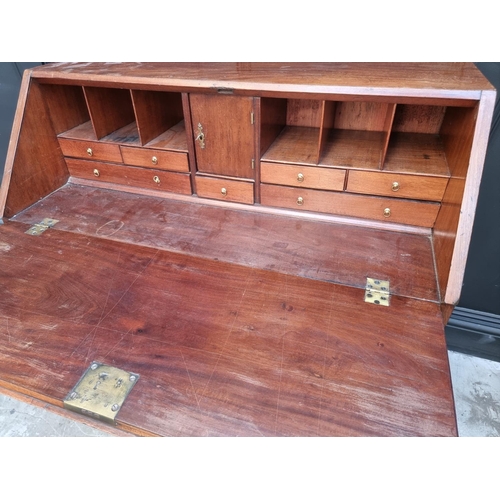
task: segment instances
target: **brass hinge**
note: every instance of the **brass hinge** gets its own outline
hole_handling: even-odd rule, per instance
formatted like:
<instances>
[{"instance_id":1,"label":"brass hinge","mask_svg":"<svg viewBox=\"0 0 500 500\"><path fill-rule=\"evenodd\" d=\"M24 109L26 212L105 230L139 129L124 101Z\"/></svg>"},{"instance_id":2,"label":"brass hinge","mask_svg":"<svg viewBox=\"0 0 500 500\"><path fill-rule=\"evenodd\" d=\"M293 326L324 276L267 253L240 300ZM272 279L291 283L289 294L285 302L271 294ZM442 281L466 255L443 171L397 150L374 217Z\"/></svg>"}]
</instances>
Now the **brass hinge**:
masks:
<instances>
[{"instance_id":1,"label":"brass hinge","mask_svg":"<svg viewBox=\"0 0 500 500\"><path fill-rule=\"evenodd\" d=\"M51 227L53 227L59 220L49 218L45 218L39 223L37 223L30 227L25 233L28 234L32 235L37 236L41 234Z\"/></svg>"},{"instance_id":2,"label":"brass hinge","mask_svg":"<svg viewBox=\"0 0 500 500\"><path fill-rule=\"evenodd\" d=\"M389 306L390 298L390 282L371 278L367 278L365 290L365 302L376 304L378 305Z\"/></svg>"},{"instance_id":3,"label":"brass hinge","mask_svg":"<svg viewBox=\"0 0 500 500\"><path fill-rule=\"evenodd\" d=\"M252 159L251 162L251 168L254 169L255 169L255 159Z\"/></svg>"},{"instance_id":4,"label":"brass hinge","mask_svg":"<svg viewBox=\"0 0 500 500\"><path fill-rule=\"evenodd\" d=\"M254 112L251 112L251 118L250 116L251 120L251 124L254 125Z\"/></svg>"}]
</instances>

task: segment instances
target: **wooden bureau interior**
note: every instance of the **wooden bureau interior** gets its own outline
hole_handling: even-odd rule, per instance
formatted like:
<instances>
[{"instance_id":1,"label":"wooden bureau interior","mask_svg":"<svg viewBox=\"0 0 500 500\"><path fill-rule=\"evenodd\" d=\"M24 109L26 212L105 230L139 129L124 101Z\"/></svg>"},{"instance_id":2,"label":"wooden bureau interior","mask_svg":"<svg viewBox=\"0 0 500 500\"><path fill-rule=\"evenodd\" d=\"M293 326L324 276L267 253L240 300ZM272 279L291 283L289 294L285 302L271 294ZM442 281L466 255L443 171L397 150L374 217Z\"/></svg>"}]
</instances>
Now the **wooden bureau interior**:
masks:
<instances>
[{"instance_id":1,"label":"wooden bureau interior","mask_svg":"<svg viewBox=\"0 0 500 500\"><path fill-rule=\"evenodd\" d=\"M173 64L67 64L52 64L25 72L0 195L0 254L4 287L0 295L3 327L0 331L0 386L59 406L91 361L107 363L141 375L114 422L120 428L139 435L262 435L266 436L457 435L444 331L444 325L459 299L496 91L472 64L279 64L275 63ZM39 237L26 234L27 229L47 218L54 221Z\"/></svg>"}]
</instances>

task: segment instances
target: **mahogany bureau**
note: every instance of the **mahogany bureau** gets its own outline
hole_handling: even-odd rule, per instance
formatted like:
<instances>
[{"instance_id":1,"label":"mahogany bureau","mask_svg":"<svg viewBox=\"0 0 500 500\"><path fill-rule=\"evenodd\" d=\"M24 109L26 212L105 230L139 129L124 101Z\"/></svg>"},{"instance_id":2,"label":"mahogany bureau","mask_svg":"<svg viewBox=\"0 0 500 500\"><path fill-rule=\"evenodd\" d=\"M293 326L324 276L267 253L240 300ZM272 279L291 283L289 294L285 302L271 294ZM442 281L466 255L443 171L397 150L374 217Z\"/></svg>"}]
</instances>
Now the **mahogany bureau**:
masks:
<instances>
[{"instance_id":1,"label":"mahogany bureau","mask_svg":"<svg viewBox=\"0 0 500 500\"><path fill-rule=\"evenodd\" d=\"M443 326L459 299L495 98L495 90L472 63L218 63L55 63L25 71L0 193L0 387L95 417L133 434L174 436L454 436L457 430ZM129 376L127 390L121 396L104 386L113 378L115 391ZM108 398L98 410L99 398Z\"/></svg>"}]
</instances>

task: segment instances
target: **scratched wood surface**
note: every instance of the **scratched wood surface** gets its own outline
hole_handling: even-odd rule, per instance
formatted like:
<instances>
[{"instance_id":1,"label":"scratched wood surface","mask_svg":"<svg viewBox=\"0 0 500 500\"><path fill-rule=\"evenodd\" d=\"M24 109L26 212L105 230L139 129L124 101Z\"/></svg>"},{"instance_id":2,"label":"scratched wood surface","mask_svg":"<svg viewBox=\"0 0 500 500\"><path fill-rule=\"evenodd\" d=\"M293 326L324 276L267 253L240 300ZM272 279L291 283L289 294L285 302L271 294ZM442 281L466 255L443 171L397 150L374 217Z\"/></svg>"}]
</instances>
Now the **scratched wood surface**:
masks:
<instances>
[{"instance_id":1,"label":"scratched wood surface","mask_svg":"<svg viewBox=\"0 0 500 500\"><path fill-rule=\"evenodd\" d=\"M94 359L142 375L118 415L118 428L145 435L200 436L214 435L245 436L376 436L457 435L446 349L439 304L393 296L390 308L363 303L363 290L255 268L51 229L38 237L25 235L26 224L8 221L0 229L0 334L0 386L58 405Z\"/></svg>"},{"instance_id":2,"label":"scratched wood surface","mask_svg":"<svg viewBox=\"0 0 500 500\"><path fill-rule=\"evenodd\" d=\"M16 221L34 224L48 217L59 220L57 229L182 253L324 281L333 282L364 288L368 277L389 280L394 294L434 301L438 301L438 295L431 242L428 236L401 233L309 220L301 220L293 218L233 209L228 203L225 208L168 199L163 199L69 184L15 217Z\"/></svg>"},{"instance_id":3,"label":"scratched wood surface","mask_svg":"<svg viewBox=\"0 0 500 500\"><path fill-rule=\"evenodd\" d=\"M203 91L229 87L244 92L279 93L283 98L286 93L307 92L311 98L325 94L344 93L347 86L355 91L350 93L353 100L367 99L363 96L402 96L417 102L429 97L440 98L449 102L450 97L458 105L458 100L479 99L481 90L493 88L473 63L257 63L248 62L244 63L128 63L103 64L95 63L56 63L34 69L34 76L43 81L105 86L114 83L124 83L149 87L153 89L162 84L175 89Z\"/></svg>"}]
</instances>

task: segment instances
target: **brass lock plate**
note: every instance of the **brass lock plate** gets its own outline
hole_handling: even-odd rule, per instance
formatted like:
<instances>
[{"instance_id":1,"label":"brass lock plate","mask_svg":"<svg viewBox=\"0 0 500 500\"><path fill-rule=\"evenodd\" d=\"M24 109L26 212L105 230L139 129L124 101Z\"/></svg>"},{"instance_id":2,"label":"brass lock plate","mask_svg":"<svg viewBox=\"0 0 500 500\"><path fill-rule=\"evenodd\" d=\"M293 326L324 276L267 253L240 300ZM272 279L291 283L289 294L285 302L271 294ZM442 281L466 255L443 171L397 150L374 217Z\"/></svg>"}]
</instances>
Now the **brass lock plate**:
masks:
<instances>
[{"instance_id":1,"label":"brass lock plate","mask_svg":"<svg viewBox=\"0 0 500 500\"><path fill-rule=\"evenodd\" d=\"M124 403L128 395L139 379L139 375L117 368L97 362L93 362L78 382L68 394L63 402L65 408L97 419L109 423L114 423L117 415Z\"/></svg>"},{"instance_id":2,"label":"brass lock plate","mask_svg":"<svg viewBox=\"0 0 500 500\"><path fill-rule=\"evenodd\" d=\"M365 302L372 303L378 305L389 306L390 298L390 283L391 282L372 278L367 278L365 290Z\"/></svg>"},{"instance_id":3,"label":"brass lock plate","mask_svg":"<svg viewBox=\"0 0 500 500\"><path fill-rule=\"evenodd\" d=\"M45 218L40 222L35 224L28 229L25 233L31 235L35 236L39 236L41 234L51 227L53 227L59 220L49 218Z\"/></svg>"}]
</instances>

